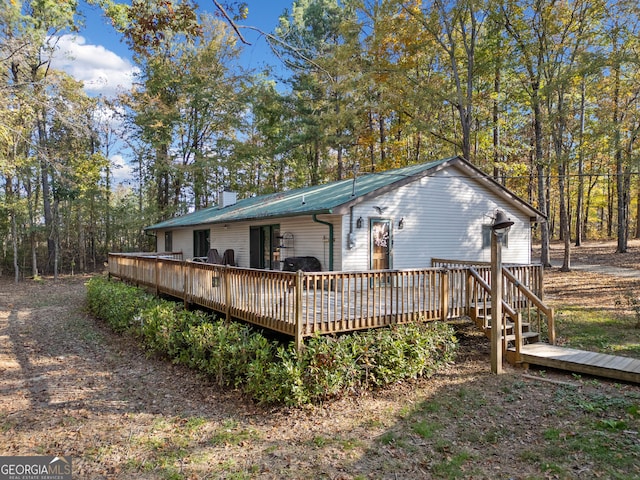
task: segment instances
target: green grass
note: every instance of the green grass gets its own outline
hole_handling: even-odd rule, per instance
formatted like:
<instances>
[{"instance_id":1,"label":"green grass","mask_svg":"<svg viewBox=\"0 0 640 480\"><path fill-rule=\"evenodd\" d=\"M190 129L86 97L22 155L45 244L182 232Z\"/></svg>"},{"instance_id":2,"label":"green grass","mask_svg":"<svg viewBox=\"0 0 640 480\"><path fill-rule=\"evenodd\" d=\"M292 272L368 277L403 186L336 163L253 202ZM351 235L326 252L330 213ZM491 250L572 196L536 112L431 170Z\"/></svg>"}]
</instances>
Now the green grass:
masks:
<instances>
[{"instance_id":1,"label":"green grass","mask_svg":"<svg viewBox=\"0 0 640 480\"><path fill-rule=\"evenodd\" d=\"M398 458L424 457L421 467L432 479L456 479L487 475L487 470L480 470L481 461L476 452L483 452L483 458L503 455L508 450L514 456L513 467L507 474L519 478L574 478L575 472L588 465L587 478L633 479L639 476L640 445L637 441L637 433L640 429L640 392L635 388L582 380L580 386L556 386L543 382L522 382L515 373L511 379L506 375L498 380L493 397L489 394L487 381L467 383L463 388L452 388L413 406L412 411L405 408L398 411L397 424L378 437L378 444L393 448Z\"/></svg>"},{"instance_id":2,"label":"green grass","mask_svg":"<svg viewBox=\"0 0 640 480\"><path fill-rule=\"evenodd\" d=\"M214 446L235 445L243 444L241 443L260 439L260 435L256 430L252 429L241 428L235 420L228 419L223 422L222 427L217 429L210 438L209 442Z\"/></svg>"},{"instance_id":3,"label":"green grass","mask_svg":"<svg viewBox=\"0 0 640 480\"><path fill-rule=\"evenodd\" d=\"M411 425L411 430L422 438L427 439L433 438L438 430L442 427L438 424L425 419Z\"/></svg>"},{"instance_id":4,"label":"green grass","mask_svg":"<svg viewBox=\"0 0 640 480\"><path fill-rule=\"evenodd\" d=\"M566 340L566 345L573 348L595 351L612 354L631 356L640 358L640 329L636 328L635 316L629 315L620 315L614 312L602 309L596 310L573 306L556 308L556 332L558 337Z\"/></svg>"},{"instance_id":5,"label":"green grass","mask_svg":"<svg viewBox=\"0 0 640 480\"><path fill-rule=\"evenodd\" d=\"M462 469L463 465L474 457L468 452L460 452L444 460L433 465L432 472L439 478L446 478L450 479L463 478L467 478L469 473Z\"/></svg>"}]
</instances>

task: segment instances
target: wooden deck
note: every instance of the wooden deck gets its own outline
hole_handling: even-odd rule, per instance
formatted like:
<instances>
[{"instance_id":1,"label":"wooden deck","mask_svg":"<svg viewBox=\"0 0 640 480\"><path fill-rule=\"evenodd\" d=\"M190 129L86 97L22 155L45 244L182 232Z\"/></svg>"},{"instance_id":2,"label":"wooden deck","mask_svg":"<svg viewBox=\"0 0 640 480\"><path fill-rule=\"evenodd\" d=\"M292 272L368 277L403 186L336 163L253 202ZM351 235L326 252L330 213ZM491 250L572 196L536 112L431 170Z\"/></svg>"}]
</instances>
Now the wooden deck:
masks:
<instances>
[{"instance_id":1,"label":"wooden deck","mask_svg":"<svg viewBox=\"0 0 640 480\"><path fill-rule=\"evenodd\" d=\"M143 285L162 293L183 299L186 305L200 305L221 313L229 318L236 318L267 329L293 336L299 346L304 338L317 334L328 334L380 327L418 320L443 320L468 315L471 304L478 301L476 278L490 278L490 268L478 267L474 278L469 276L469 267L450 265L422 269L349 272L289 272L261 270L184 261L179 253L128 254L109 254L109 275L139 285ZM531 292L523 287L529 285L536 290L541 290L542 267L538 265L510 266L514 282L505 277L505 302L532 310L528 296ZM538 326L547 321L539 318Z\"/></svg>"},{"instance_id":2,"label":"wooden deck","mask_svg":"<svg viewBox=\"0 0 640 480\"><path fill-rule=\"evenodd\" d=\"M522 346L520 350L520 363L542 366L629 382L640 383L640 360L631 358L580 350L541 343L535 343ZM515 357L515 349L511 349L507 354Z\"/></svg>"}]
</instances>

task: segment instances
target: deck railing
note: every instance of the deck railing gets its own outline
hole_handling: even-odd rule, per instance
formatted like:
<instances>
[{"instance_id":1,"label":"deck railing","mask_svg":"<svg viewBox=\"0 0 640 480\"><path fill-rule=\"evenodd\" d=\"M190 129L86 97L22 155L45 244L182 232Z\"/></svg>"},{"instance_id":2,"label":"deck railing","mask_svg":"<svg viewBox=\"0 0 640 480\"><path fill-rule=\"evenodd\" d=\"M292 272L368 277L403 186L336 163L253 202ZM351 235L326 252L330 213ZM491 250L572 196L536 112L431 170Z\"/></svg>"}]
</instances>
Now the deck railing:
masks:
<instances>
[{"instance_id":1,"label":"deck railing","mask_svg":"<svg viewBox=\"0 0 640 480\"><path fill-rule=\"evenodd\" d=\"M541 264L525 265L507 265L503 265L502 272L503 312L514 325L515 347L518 357L523 343L523 321L531 329L547 339L550 344L555 344L555 334L554 311L544 303L544 269ZM468 282L466 286L467 306L486 311L476 312L482 318L486 319L490 318L490 301L491 267L490 263L454 260L432 259L432 265L441 267L454 266L458 268L463 266L469 270ZM502 346L506 348L506 343Z\"/></svg>"},{"instance_id":2,"label":"deck railing","mask_svg":"<svg viewBox=\"0 0 640 480\"><path fill-rule=\"evenodd\" d=\"M181 254L166 253L162 254L109 254L109 275L183 299L186 304L197 304L265 328L293 336L300 346L304 338L316 334L335 333L379 327L418 319L435 320L467 315L470 301L467 291L468 268L463 266L446 268L440 267L421 269L352 272L283 272L217 265L181 260Z\"/></svg>"}]
</instances>

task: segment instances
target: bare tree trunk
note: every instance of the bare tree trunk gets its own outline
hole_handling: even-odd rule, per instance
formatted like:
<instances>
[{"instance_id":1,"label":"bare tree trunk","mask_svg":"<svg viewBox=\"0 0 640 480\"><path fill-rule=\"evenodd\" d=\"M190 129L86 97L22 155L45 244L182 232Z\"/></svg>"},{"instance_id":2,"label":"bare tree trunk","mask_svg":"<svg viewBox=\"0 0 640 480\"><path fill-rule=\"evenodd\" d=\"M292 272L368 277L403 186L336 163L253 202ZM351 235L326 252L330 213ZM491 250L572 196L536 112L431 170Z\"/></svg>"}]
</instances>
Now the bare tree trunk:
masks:
<instances>
[{"instance_id":1,"label":"bare tree trunk","mask_svg":"<svg viewBox=\"0 0 640 480\"><path fill-rule=\"evenodd\" d=\"M564 247L563 264L560 271L566 272L570 271L570 254L571 250L570 233L570 221L568 217L568 210L567 206L568 200L565 185L566 187L566 164L564 159L560 159L558 167L558 171L559 177L558 182L560 198L560 229L561 229L564 242Z\"/></svg>"},{"instance_id":2,"label":"bare tree trunk","mask_svg":"<svg viewBox=\"0 0 640 480\"><path fill-rule=\"evenodd\" d=\"M579 142L578 149L578 181L576 201L575 220L575 246L581 246L582 242L583 228L583 219L582 215L584 192L584 149L583 149L585 125L585 108L586 86L584 77L581 83L580 118Z\"/></svg>"},{"instance_id":3,"label":"bare tree trunk","mask_svg":"<svg viewBox=\"0 0 640 480\"><path fill-rule=\"evenodd\" d=\"M58 280L59 268L59 253L60 245L59 224L59 216L58 212L59 204L57 200L54 202L53 213L53 228L52 233L54 248L54 280Z\"/></svg>"},{"instance_id":4,"label":"bare tree trunk","mask_svg":"<svg viewBox=\"0 0 640 480\"><path fill-rule=\"evenodd\" d=\"M378 124L379 130L380 152L380 160L383 165L386 158L386 134L384 122L381 114L379 114L379 126Z\"/></svg>"},{"instance_id":5,"label":"bare tree trunk","mask_svg":"<svg viewBox=\"0 0 640 480\"><path fill-rule=\"evenodd\" d=\"M606 226L607 230L607 237L612 239L613 235L613 225L614 211L613 204L614 194L611 177L607 173L606 180L607 202L607 219L606 217L607 224Z\"/></svg>"},{"instance_id":6,"label":"bare tree trunk","mask_svg":"<svg viewBox=\"0 0 640 480\"><path fill-rule=\"evenodd\" d=\"M583 239L588 239L588 224L589 216L591 208L591 202L593 189L594 189L596 184L596 180L594 180L590 176L585 200L584 216L583 223L583 227L582 231Z\"/></svg>"},{"instance_id":7,"label":"bare tree trunk","mask_svg":"<svg viewBox=\"0 0 640 480\"><path fill-rule=\"evenodd\" d=\"M538 208L545 217L548 215L548 198L546 194L545 175L542 146L542 128L540 102L537 93L536 89L532 100L534 113L535 151L535 157L538 180ZM550 242L549 235L549 225L548 218L540 223L541 243L541 256L540 261L543 267L551 267L549 246Z\"/></svg>"},{"instance_id":8,"label":"bare tree trunk","mask_svg":"<svg viewBox=\"0 0 640 480\"><path fill-rule=\"evenodd\" d=\"M618 61L614 66L614 77L613 120L614 135L613 144L616 169L617 207L617 253L625 253L628 247L627 234L626 200L627 194L625 187L623 157L622 153L620 123L621 118L620 105L620 66ZM613 51L614 57L617 56L617 36L614 40Z\"/></svg>"},{"instance_id":9,"label":"bare tree trunk","mask_svg":"<svg viewBox=\"0 0 640 480\"><path fill-rule=\"evenodd\" d=\"M15 211L11 215L11 222L12 240L13 256L14 276L14 280L17 284L19 281L20 272L18 260L18 252L17 231L17 227L15 215Z\"/></svg>"},{"instance_id":10,"label":"bare tree trunk","mask_svg":"<svg viewBox=\"0 0 640 480\"><path fill-rule=\"evenodd\" d=\"M374 141L372 140L369 147L369 155L371 164L370 167L370 171L374 173L376 163L375 154ZM369 110L368 117L369 123L368 127L371 134L371 139L375 138L374 137L373 111Z\"/></svg>"},{"instance_id":11,"label":"bare tree trunk","mask_svg":"<svg viewBox=\"0 0 640 480\"><path fill-rule=\"evenodd\" d=\"M493 157L494 162L493 173L494 179L504 185L505 181L501 169L497 166L502 162L501 149L501 134L499 108L499 94L501 90L501 76L500 65L498 64L495 69L494 76L494 94L492 118L493 140Z\"/></svg>"},{"instance_id":12,"label":"bare tree trunk","mask_svg":"<svg viewBox=\"0 0 640 480\"><path fill-rule=\"evenodd\" d=\"M636 223L635 238L640 238L640 178L637 178L636 187ZM640 173L639 171L637 177L640 177Z\"/></svg>"},{"instance_id":13,"label":"bare tree trunk","mask_svg":"<svg viewBox=\"0 0 640 480\"><path fill-rule=\"evenodd\" d=\"M48 270L54 258L55 252L55 242L52 236L53 228L53 216L51 202L50 179L49 180L50 169L47 144L47 134L43 118L38 118L37 123L39 149L41 182L42 190L44 216L46 231L50 233L47 238L47 249L48 255L45 269ZM40 115L46 115L42 111Z\"/></svg>"}]
</instances>

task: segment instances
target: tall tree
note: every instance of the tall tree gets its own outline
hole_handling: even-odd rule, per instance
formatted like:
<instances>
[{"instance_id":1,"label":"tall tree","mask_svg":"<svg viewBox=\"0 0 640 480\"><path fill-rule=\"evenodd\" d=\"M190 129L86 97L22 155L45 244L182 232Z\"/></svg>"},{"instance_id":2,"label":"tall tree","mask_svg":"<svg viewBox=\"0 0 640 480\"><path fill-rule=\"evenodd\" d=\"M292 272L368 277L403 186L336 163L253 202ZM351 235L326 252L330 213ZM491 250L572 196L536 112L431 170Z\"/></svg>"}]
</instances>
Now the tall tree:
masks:
<instances>
[{"instance_id":1,"label":"tall tree","mask_svg":"<svg viewBox=\"0 0 640 480\"><path fill-rule=\"evenodd\" d=\"M456 108L461 134L459 138L461 153L464 158L473 161L472 154L472 129L474 122L474 104L475 82L478 77L477 52L478 44L483 38L484 23L488 14L483 0L456 0L452 2L443 0L433 0L422 5L423 15L421 19L423 26L433 37L444 53L450 70L449 78L451 85L447 100Z\"/></svg>"},{"instance_id":2,"label":"tall tree","mask_svg":"<svg viewBox=\"0 0 640 480\"><path fill-rule=\"evenodd\" d=\"M506 2L502 4L501 8L507 33L513 44L513 50L517 59L512 65L513 70L521 79L523 88L526 93L532 114L534 154L534 165L537 177L537 207L543 215L547 216L548 210L548 198L546 194L545 181L547 173L547 162L544 155L543 112L544 92L542 91L545 60L551 40L548 35L548 25L553 19L553 10L548 7L548 0L535 0L530 4L526 2ZM550 244L549 223L544 221L540 223L541 246L541 263L546 267L550 266L549 242Z\"/></svg>"},{"instance_id":3,"label":"tall tree","mask_svg":"<svg viewBox=\"0 0 640 480\"><path fill-rule=\"evenodd\" d=\"M345 173L344 161L346 150L353 145L353 119L356 115L356 99L349 95L355 90L354 66L359 64L358 22L352 0L340 3L336 0L295 0L291 12L285 11L280 18L276 33L280 41L276 50L293 72L291 79L292 97L301 134L298 139L300 149L304 151L306 156L310 182L316 184L329 176L341 180ZM335 152L335 163L328 157Z\"/></svg>"}]
</instances>

